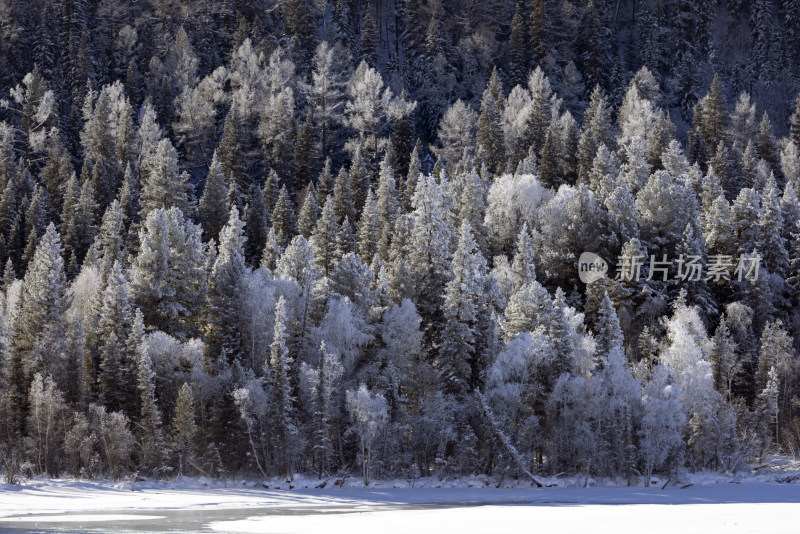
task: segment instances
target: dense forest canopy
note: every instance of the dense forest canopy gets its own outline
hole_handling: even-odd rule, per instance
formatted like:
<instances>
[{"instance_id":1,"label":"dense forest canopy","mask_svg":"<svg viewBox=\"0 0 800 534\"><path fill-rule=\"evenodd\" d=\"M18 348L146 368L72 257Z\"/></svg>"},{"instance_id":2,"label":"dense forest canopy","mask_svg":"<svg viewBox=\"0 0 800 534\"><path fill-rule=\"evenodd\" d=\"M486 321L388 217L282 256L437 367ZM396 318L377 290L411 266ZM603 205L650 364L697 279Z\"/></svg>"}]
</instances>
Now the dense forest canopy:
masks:
<instances>
[{"instance_id":1,"label":"dense forest canopy","mask_svg":"<svg viewBox=\"0 0 800 534\"><path fill-rule=\"evenodd\" d=\"M344 477L355 469L364 478L485 475L528 477L569 471L650 481L650 474L709 469L737 472L770 453L800 453L800 201L800 0L597 1L251 0L0 0L0 389L0 469L11 482L29 473L89 477L208 475ZM584 283L577 262L584 251L608 261L608 275ZM635 257L637 276L627 274Z\"/></svg>"}]
</instances>

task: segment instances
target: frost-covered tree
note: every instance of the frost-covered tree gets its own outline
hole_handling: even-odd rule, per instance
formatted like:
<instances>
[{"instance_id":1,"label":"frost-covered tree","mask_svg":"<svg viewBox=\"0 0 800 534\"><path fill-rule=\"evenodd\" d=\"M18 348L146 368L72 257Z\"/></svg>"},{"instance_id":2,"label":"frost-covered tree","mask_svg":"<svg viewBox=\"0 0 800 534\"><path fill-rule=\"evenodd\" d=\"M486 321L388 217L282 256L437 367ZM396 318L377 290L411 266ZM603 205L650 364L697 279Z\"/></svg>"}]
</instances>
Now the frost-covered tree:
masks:
<instances>
[{"instance_id":1,"label":"frost-covered tree","mask_svg":"<svg viewBox=\"0 0 800 534\"><path fill-rule=\"evenodd\" d=\"M353 420L353 429L359 436L362 461L362 475L365 485L369 485L370 481L372 462L372 458L375 442L387 419L387 403L383 395L368 390L365 384L361 384L357 390L347 390L346 395L347 408Z\"/></svg>"}]
</instances>

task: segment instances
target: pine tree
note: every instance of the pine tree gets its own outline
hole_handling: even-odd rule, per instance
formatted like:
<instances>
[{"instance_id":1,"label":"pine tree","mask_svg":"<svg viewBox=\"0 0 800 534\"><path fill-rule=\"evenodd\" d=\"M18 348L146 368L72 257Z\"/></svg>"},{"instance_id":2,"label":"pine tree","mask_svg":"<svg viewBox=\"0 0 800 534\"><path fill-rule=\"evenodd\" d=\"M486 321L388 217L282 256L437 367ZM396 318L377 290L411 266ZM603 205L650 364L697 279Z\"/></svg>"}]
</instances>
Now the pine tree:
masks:
<instances>
[{"instance_id":1,"label":"pine tree","mask_svg":"<svg viewBox=\"0 0 800 534\"><path fill-rule=\"evenodd\" d=\"M150 168L145 178L141 194L142 211L145 215L158 208L168 209L174 206L186 214L190 213L191 192L188 182L188 173L179 173L177 152L169 139L162 139L159 143Z\"/></svg>"},{"instance_id":2,"label":"pine tree","mask_svg":"<svg viewBox=\"0 0 800 534\"><path fill-rule=\"evenodd\" d=\"M219 250L209 278L207 294L207 311L203 328L206 340L206 357L213 363L219 358L225 358L231 363L241 358L243 354L242 339L241 306L244 278L247 271L244 255L244 247L246 239L244 232L244 224L239 218L238 211L234 205L230 211L228 221L220 234Z\"/></svg>"},{"instance_id":3,"label":"pine tree","mask_svg":"<svg viewBox=\"0 0 800 534\"><path fill-rule=\"evenodd\" d=\"M57 362L49 360L48 355L57 354L58 344L63 339L65 331L62 317L70 302L66 292L66 281L60 236L51 222L42 237L25 275L21 304L15 321L11 338L7 377L8 389L10 398L11 420L22 436L27 415L30 386L34 373L41 371L51 372ZM51 347L41 346L42 342L55 344Z\"/></svg>"},{"instance_id":4,"label":"pine tree","mask_svg":"<svg viewBox=\"0 0 800 534\"><path fill-rule=\"evenodd\" d=\"M403 192L403 196L405 211L410 211L413 201L413 197L416 190L417 182L422 171L420 159L421 143L418 138L411 154L409 162L408 171L405 181L405 187Z\"/></svg>"},{"instance_id":5,"label":"pine tree","mask_svg":"<svg viewBox=\"0 0 800 534\"><path fill-rule=\"evenodd\" d=\"M167 210L157 208L148 214L139 232L139 250L132 262L131 291L135 305L143 311L148 326L165 331L178 338L183 338L197 333L206 282L206 252L202 242L200 228L186 219L177 207Z\"/></svg>"},{"instance_id":6,"label":"pine tree","mask_svg":"<svg viewBox=\"0 0 800 534\"><path fill-rule=\"evenodd\" d=\"M297 226L298 234L303 236L307 239L310 237L320 213L320 208L316 199L316 191L312 182L305 193L303 202L297 220Z\"/></svg>"},{"instance_id":7,"label":"pine tree","mask_svg":"<svg viewBox=\"0 0 800 534\"><path fill-rule=\"evenodd\" d=\"M227 114L224 122L222 139L215 153L218 157L219 165L228 185L234 187L236 194L237 204L244 192L249 186L249 180L247 176L247 155L245 147L244 133L241 131L243 119L238 116L236 106L231 106Z\"/></svg>"},{"instance_id":8,"label":"pine tree","mask_svg":"<svg viewBox=\"0 0 800 534\"><path fill-rule=\"evenodd\" d=\"M166 445L163 435L161 414L157 404L155 392L155 374L149 354L146 350L140 350L138 362L138 389L140 393L140 419L137 427L138 441L140 446L139 457L139 467L148 473L155 474L164 466L166 454Z\"/></svg>"},{"instance_id":9,"label":"pine tree","mask_svg":"<svg viewBox=\"0 0 800 534\"><path fill-rule=\"evenodd\" d=\"M502 90L497 69L495 68L492 73L489 83L482 96L480 113L478 121L477 143L483 150L489 170L493 174L498 172L504 162L503 155L503 134L500 121L501 120Z\"/></svg>"},{"instance_id":10,"label":"pine tree","mask_svg":"<svg viewBox=\"0 0 800 534\"><path fill-rule=\"evenodd\" d=\"M353 194L350 183L349 174L343 166L337 175L333 190L334 211L339 222L343 221L346 217L350 220L356 220L356 215L355 206L353 200Z\"/></svg>"},{"instance_id":11,"label":"pine tree","mask_svg":"<svg viewBox=\"0 0 800 534\"><path fill-rule=\"evenodd\" d=\"M550 49L548 19L547 9L544 0L533 0L532 7L530 25L530 48L534 65L540 65Z\"/></svg>"},{"instance_id":12,"label":"pine tree","mask_svg":"<svg viewBox=\"0 0 800 534\"><path fill-rule=\"evenodd\" d=\"M530 75L528 81L528 86L531 92L531 98L530 111L526 128L526 137L529 144L533 146L534 151L537 155L541 155L541 151L545 141L546 134L550 124L552 115L552 105L551 98L553 94L549 80L538 65Z\"/></svg>"},{"instance_id":13,"label":"pine tree","mask_svg":"<svg viewBox=\"0 0 800 534\"><path fill-rule=\"evenodd\" d=\"M729 116L721 83L719 79L719 75L715 74L708 94L699 101L697 106L702 109L702 113L698 117L698 111L695 112L694 127L698 130L704 141L706 146L712 149L716 149L719 144L725 137L728 127Z\"/></svg>"},{"instance_id":14,"label":"pine tree","mask_svg":"<svg viewBox=\"0 0 800 534\"><path fill-rule=\"evenodd\" d=\"M793 113L790 118L790 134L792 142L797 146L800 147L800 97L799 95L795 102L795 108ZM766 117L766 111L765 113L765 119ZM761 156L766 158L767 160L766 156Z\"/></svg>"},{"instance_id":15,"label":"pine tree","mask_svg":"<svg viewBox=\"0 0 800 534\"><path fill-rule=\"evenodd\" d=\"M731 337L731 333L726 323L726 317L723 315L712 339L712 346L709 355L709 359L712 365L715 387L722 395L726 400L730 401L734 378L737 372L736 344Z\"/></svg>"},{"instance_id":16,"label":"pine tree","mask_svg":"<svg viewBox=\"0 0 800 534\"><path fill-rule=\"evenodd\" d=\"M269 216L263 194L257 186L253 185L250 192L250 201L247 207L245 218L245 232L246 240L244 250L245 259L249 265L257 265L266 242L270 227L269 220Z\"/></svg>"},{"instance_id":17,"label":"pine tree","mask_svg":"<svg viewBox=\"0 0 800 534\"><path fill-rule=\"evenodd\" d=\"M215 151L206 179L202 196L198 205L198 217L203 227L205 240L217 239L221 230L227 221L228 213L227 203L228 185L219 160Z\"/></svg>"},{"instance_id":18,"label":"pine tree","mask_svg":"<svg viewBox=\"0 0 800 534\"><path fill-rule=\"evenodd\" d=\"M600 146L604 145L608 148L613 148L613 132L611 110L606 96L599 85L596 85L590 97L590 107L586 110L578 152L578 173L580 181L588 181L588 177L598 150Z\"/></svg>"},{"instance_id":19,"label":"pine tree","mask_svg":"<svg viewBox=\"0 0 800 534\"><path fill-rule=\"evenodd\" d=\"M527 35L527 27L524 23L524 17L522 10L521 2L517 2L511 24L511 34L509 40L509 68L510 82L512 87L525 84L527 71L527 47L525 42Z\"/></svg>"},{"instance_id":20,"label":"pine tree","mask_svg":"<svg viewBox=\"0 0 800 534\"><path fill-rule=\"evenodd\" d=\"M314 155L312 149L312 130L313 112L310 108L307 113L304 121L297 135L297 139L295 145L295 161L296 165L294 187L301 189L311 182Z\"/></svg>"},{"instance_id":21,"label":"pine tree","mask_svg":"<svg viewBox=\"0 0 800 534\"><path fill-rule=\"evenodd\" d=\"M198 429L195 420L195 411L194 400L191 387L188 383L184 382L179 392L176 403L175 414L172 420L172 449L177 456L179 477L189 471L187 467L193 467L197 454L195 441Z\"/></svg>"},{"instance_id":22,"label":"pine tree","mask_svg":"<svg viewBox=\"0 0 800 534\"><path fill-rule=\"evenodd\" d=\"M607 29L601 19L600 8L596 6L594 0L590 0L585 10L582 25L582 42L584 49L582 56L582 70L589 86L603 85L611 62L608 46Z\"/></svg>"},{"instance_id":23,"label":"pine tree","mask_svg":"<svg viewBox=\"0 0 800 534\"><path fill-rule=\"evenodd\" d=\"M459 241L452 262L452 279L446 284L442 311L445 319L445 325L441 332L438 351L438 364L442 388L445 392L460 395L464 395L478 385L481 379L478 363L482 357L478 352L480 329L478 322L478 312L486 305L483 280L486 270L486 263L472 236L470 224L465 220L461 227Z\"/></svg>"},{"instance_id":24,"label":"pine tree","mask_svg":"<svg viewBox=\"0 0 800 534\"><path fill-rule=\"evenodd\" d=\"M328 277L335 263L338 259L337 254L337 237L340 227L338 223L334 209L334 202L332 197L328 196L310 239L310 243L314 250L315 263L323 272Z\"/></svg>"},{"instance_id":25,"label":"pine tree","mask_svg":"<svg viewBox=\"0 0 800 534\"><path fill-rule=\"evenodd\" d=\"M377 31L371 9L368 5L364 14L359 47L359 59L366 62L370 67L378 68L377 37Z\"/></svg>"},{"instance_id":26,"label":"pine tree","mask_svg":"<svg viewBox=\"0 0 800 534\"><path fill-rule=\"evenodd\" d=\"M100 342L99 356L100 356L97 378L100 402L110 411L121 411L130 415L133 414L132 392L129 387L133 383L136 361L128 359L125 348L125 343L131 330L133 319L128 284L119 262L115 262L107 284L102 293L102 305L99 313L96 339Z\"/></svg>"},{"instance_id":27,"label":"pine tree","mask_svg":"<svg viewBox=\"0 0 800 534\"><path fill-rule=\"evenodd\" d=\"M333 193L334 181L331 168L332 164L330 159L326 159L325 163L316 183L316 194L317 204L321 206L325 204L327 197Z\"/></svg>"},{"instance_id":28,"label":"pine tree","mask_svg":"<svg viewBox=\"0 0 800 534\"><path fill-rule=\"evenodd\" d=\"M372 258L377 253L381 235L381 225L378 208L371 190L367 194L366 200L362 211L357 233L357 245L356 250L362 258Z\"/></svg>"},{"instance_id":29,"label":"pine tree","mask_svg":"<svg viewBox=\"0 0 800 534\"><path fill-rule=\"evenodd\" d=\"M413 224L409 245L408 266L415 288L418 309L425 325L425 344L430 349L442 325L441 311L445 286L450 276L451 249L454 233L448 206L441 188L432 177L421 175L414 198L414 210L411 215Z\"/></svg>"},{"instance_id":30,"label":"pine tree","mask_svg":"<svg viewBox=\"0 0 800 534\"><path fill-rule=\"evenodd\" d=\"M285 301L282 295L276 303L275 326L272 343L270 347L269 362L271 373L272 406L274 411L275 441L278 466L282 475L291 480L293 473L294 440L297 433L297 428L295 420L295 399L292 393L293 389L291 383L291 369L293 360L286 345L286 318Z\"/></svg>"},{"instance_id":31,"label":"pine tree","mask_svg":"<svg viewBox=\"0 0 800 534\"><path fill-rule=\"evenodd\" d=\"M779 150L772 126L768 114L765 112L759 125L759 130L755 137L755 143L758 154L762 158L769 164L774 172L778 172L780 167L779 162Z\"/></svg>"},{"instance_id":32,"label":"pine tree","mask_svg":"<svg viewBox=\"0 0 800 534\"><path fill-rule=\"evenodd\" d=\"M535 281L536 277L534 252L530 233L528 229L527 223L523 223L517 238L516 249L511 268L515 277L514 288L514 292L522 288L522 287Z\"/></svg>"},{"instance_id":33,"label":"pine tree","mask_svg":"<svg viewBox=\"0 0 800 534\"><path fill-rule=\"evenodd\" d=\"M624 341L622 331L616 311L607 293L606 293L601 302L594 328L596 333L597 349L597 354L604 356L610 354L612 350L622 350Z\"/></svg>"},{"instance_id":34,"label":"pine tree","mask_svg":"<svg viewBox=\"0 0 800 534\"><path fill-rule=\"evenodd\" d=\"M397 191L395 178L388 158L386 158L381 162L380 169L380 173L376 195L376 205L382 232L379 247L379 253L384 260L388 258L388 250L391 239L391 233L396 220L400 213L400 199Z\"/></svg>"},{"instance_id":35,"label":"pine tree","mask_svg":"<svg viewBox=\"0 0 800 534\"><path fill-rule=\"evenodd\" d=\"M272 227L275 232L278 243L281 247L285 246L296 233L296 221L294 207L292 202L289 197L286 187L282 185L270 218Z\"/></svg>"}]
</instances>

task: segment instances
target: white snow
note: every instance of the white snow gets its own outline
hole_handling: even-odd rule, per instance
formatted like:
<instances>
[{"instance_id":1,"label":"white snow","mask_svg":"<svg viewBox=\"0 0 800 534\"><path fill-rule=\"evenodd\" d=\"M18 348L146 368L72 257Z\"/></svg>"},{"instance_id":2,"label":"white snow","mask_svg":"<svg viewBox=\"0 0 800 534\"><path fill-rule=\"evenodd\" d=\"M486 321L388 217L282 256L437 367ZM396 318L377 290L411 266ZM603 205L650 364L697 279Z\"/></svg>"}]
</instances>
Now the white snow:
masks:
<instances>
[{"instance_id":1,"label":"white snow","mask_svg":"<svg viewBox=\"0 0 800 534\"><path fill-rule=\"evenodd\" d=\"M59 480L29 481L25 486L0 485L0 530L36 523L37 528L47 528L47 523L79 524L109 521L154 521L180 510L230 511L230 516L218 513L204 522L204 528L226 532L360 532L380 526L382 533L446 531L473 532L533 532L653 533L698 532L705 534L749 532L797 532L796 518L800 515L800 483L778 483L776 476L753 476L737 481L721 475L693 475L685 480L687 487L654 485L650 487L596 486L583 487L584 479L544 479L545 484L558 483L557 487L532 488L528 486L496 488L479 479L450 482L451 487L430 487L444 484L432 479L417 481L413 489L408 481L384 482L371 487L315 488L316 479L296 479L291 490L285 481L278 490L275 480L269 488L251 483L229 483L194 478L165 483L139 482L132 493L129 482L92 482Z\"/></svg>"}]
</instances>

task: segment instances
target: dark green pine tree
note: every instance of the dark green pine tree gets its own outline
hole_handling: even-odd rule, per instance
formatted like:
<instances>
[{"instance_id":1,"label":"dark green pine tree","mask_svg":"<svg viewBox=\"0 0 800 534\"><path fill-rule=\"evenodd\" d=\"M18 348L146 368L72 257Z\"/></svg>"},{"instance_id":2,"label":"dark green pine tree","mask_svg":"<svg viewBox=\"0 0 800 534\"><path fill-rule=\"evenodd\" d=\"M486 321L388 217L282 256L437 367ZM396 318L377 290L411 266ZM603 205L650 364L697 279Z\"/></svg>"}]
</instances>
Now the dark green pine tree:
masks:
<instances>
[{"instance_id":1,"label":"dark green pine tree","mask_svg":"<svg viewBox=\"0 0 800 534\"><path fill-rule=\"evenodd\" d=\"M215 151L206 179L202 196L198 204L198 217L203 229L205 242L213 239L217 240L220 232L226 223L229 215L228 204L228 184L219 159Z\"/></svg>"},{"instance_id":2,"label":"dark green pine tree","mask_svg":"<svg viewBox=\"0 0 800 534\"><path fill-rule=\"evenodd\" d=\"M237 205L241 205L242 194L249 189L249 180L247 176L248 167L246 163L246 158L244 142L244 135L242 131L241 120L237 115L235 107L231 106L225 118L222 138L216 152L223 172L229 186L235 186Z\"/></svg>"},{"instance_id":3,"label":"dark green pine tree","mask_svg":"<svg viewBox=\"0 0 800 534\"><path fill-rule=\"evenodd\" d=\"M538 65L543 61L549 50L549 38L548 17L545 2L545 0L533 0L530 18L530 45L531 57L533 65Z\"/></svg>"},{"instance_id":4,"label":"dark green pine tree","mask_svg":"<svg viewBox=\"0 0 800 534\"><path fill-rule=\"evenodd\" d=\"M500 171L504 162L504 152L503 133L501 124L502 104L502 88L496 67L492 73L489 83L482 96L480 113L478 122L477 143L483 150L489 170L493 174Z\"/></svg>"},{"instance_id":5,"label":"dark green pine tree","mask_svg":"<svg viewBox=\"0 0 800 534\"><path fill-rule=\"evenodd\" d=\"M307 239L311 236L320 212L320 208L316 200L316 192L313 183L310 183L304 195L304 200L297 218L297 229L298 233Z\"/></svg>"},{"instance_id":6,"label":"dark green pine tree","mask_svg":"<svg viewBox=\"0 0 800 534\"><path fill-rule=\"evenodd\" d=\"M604 24L600 10L595 4L594 0L589 0L582 22L581 42L583 49L581 56L582 71L589 87L593 87L598 84L604 86L607 75L610 69L611 61L608 44L609 40L608 36L609 30Z\"/></svg>"},{"instance_id":7,"label":"dark green pine tree","mask_svg":"<svg viewBox=\"0 0 800 534\"><path fill-rule=\"evenodd\" d=\"M293 446L297 432L295 399L292 386L292 369L293 359L286 344L286 314L284 297L280 296L276 304L275 323L274 333L269 355L271 403L274 416L274 432L276 455L276 461L282 474L290 480L293 470Z\"/></svg>"},{"instance_id":8,"label":"dark green pine tree","mask_svg":"<svg viewBox=\"0 0 800 534\"><path fill-rule=\"evenodd\" d=\"M207 310L203 330L206 341L206 357L209 362L215 362L223 357L230 363L241 359L243 353L242 342L242 310L240 301L243 290L244 277L247 271L244 254L245 237L244 224L239 218L238 210L233 206L228 221L220 234L219 250L208 279L207 302Z\"/></svg>"},{"instance_id":9,"label":"dark green pine tree","mask_svg":"<svg viewBox=\"0 0 800 534\"><path fill-rule=\"evenodd\" d=\"M698 115L696 110L693 124L694 128L699 132L708 148L713 151L725 137L729 120L729 116L722 85L719 79L719 75L715 73L709 92L697 105L701 107L702 113Z\"/></svg>"},{"instance_id":10,"label":"dark green pine tree","mask_svg":"<svg viewBox=\"0 0 800 534\"><path fill-rule=\"evenodd\" d=\"M394 121L392 129L393 133L392 141L393 155L392 163L394 170L396 176L406 176L412 151L414 147L414 133L413 112L410 114L405 114ZM403 89L399 97L401 101L407 101L408 99L405 89Z\"/></svg>"},{"instance_id":11,"label":"dark green pine tree","mask_svg":"<svg viewBox=\"0 0 800 534\"><path fill-rule=\"evenodd\" d=\"M7 381L12 425L21 438L24 433L30 386L35 372L52 372L57 362L49 361L48 354L56 354L66 332L63 322L63 315L69 305L70 300L66 292L66 276L62 255L61 238L51 222L42 237L25 275L20 307L12 331L7 368Z\"/></svg>"},{"instance_id":12,"label":"dark green pine tree","mask_svg":"<svg viewBox=\"0 0 800 534\"><path fill-rule=\"evenodd\" d=\"M756 134L754 139L757 152L759 156L769 164L773 172L777 173L780 172L780 152L770 119L765 110L759 125L759 130Z\"/></svg>"},{"instance_id":13,"label":"dark green pine tree","mask_svg":"<svg viewBox=\"0 0 800 534\"><path fill-rule=\"evenodd\" d=\"M312 138L313 116L313 112L310 108L307 113L303 124L298 133L295 145L295 156L296 168L295 187L299 190L303 188L311 181L314 158L313 149L314 143Z\"/></svg>"},{"instance_id":14,"label":"dark green pine tree","mask_svg":"<svg viewBox=\"0 0 800 534\"><path fill-rule=\"evenodd\" d=\"M519 85L524 86L526 82L528 69L527 66L528 34L522 2L517 2L511 24L511 33L509 41L509 80L512 87Z\"/></svg>"},{"instance_id":15,"label":"dark green pine tree","mask_svg":"<svg viewBox=\"0 0 800 534\"><path fill-rule=\"evenodd\" d=\"M133 414L134 399L131 395L131 386L134 382L136 361L129 358L125 344L131 331L133 320L133 313L128 283L119 262L115 262L102 295L102 302L98 319L96 339L99 343L99 368L97 374L97 382L100 402L110 411L121 411L129 415Z\"/></svg>"},{"instance_id":16,"label":"dark green pine tree","mask_svg":"<svg viewBox=\"0 0 800 534\"><path fill-rule=\"evenodd\" d=\"M367 5L364 13L359 46L359 59L367 62L370 67L378 69L378 53L377 49L378 41L378 37L377 30L370 6Z\"/></svg>"},{"instance_id":17,"label":"dark green pine tree","mask_svg":"<svg viewBox=\"0 0 800 534\"><path fill-rule=\"evenodd\" d=\"M271 222L271 227L275 232L278 245L284 248L296 233L296 221L294 205L289 197L285 186L282 186L270 218Z\"/></svg>"},{"instance_id":18,"label":"dark green pine tree","mask_svg":"<svg viewBox=\"0 0 800 534\"><path fill-rule=\"evenodd\" d=\"M257 266L260 260L266 242L270 227L269 218L263 193L257 186L253 185L250 192L250 200L246 210L245 221L245 232L246 240L244 248L245 259L249 265Z\"/></svg>"},{"instance_id":19,"label":"dark green pine tree","mask_svg":"<svg viewBox=\"0 0 800 534\"><path fill-rule=\"evenodd\" d=\"M352 221L356 219L355 206L353 200L353 193L351 188L349 174L343 166L337 175L334 186L333 191L334 211L340 223L346 218Z\"/></svg>"},{"instance_id":20,"label":"dark green pine tree","mask_svg":"<svg viewBox=\"0 0 800 534\"><path fill-rule=\"evenodd\" d=\"M334 202L333 197L328 196L310 239L310 243L314 251L315 264L322 269L323 273L328 277L338 259L337 250L337 238L340 228L334 209Z\"/></svg>"},{"instance_id":21,"label":"dark green pine tree","mask_svg":"<svg viewBox=\"0 0 800 534\"><path fill-rule=\"evenodd\" d=\"M795 108L793 113L790 118L790 134L792 142L800 149L800 94L795 102Z\"/></svg>"}]
</instances>

